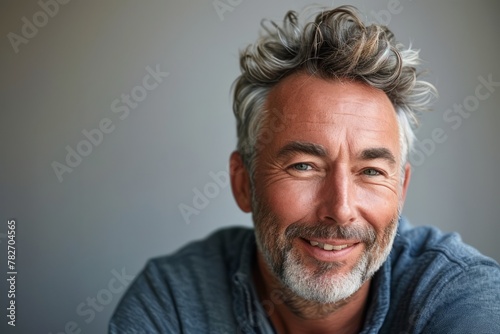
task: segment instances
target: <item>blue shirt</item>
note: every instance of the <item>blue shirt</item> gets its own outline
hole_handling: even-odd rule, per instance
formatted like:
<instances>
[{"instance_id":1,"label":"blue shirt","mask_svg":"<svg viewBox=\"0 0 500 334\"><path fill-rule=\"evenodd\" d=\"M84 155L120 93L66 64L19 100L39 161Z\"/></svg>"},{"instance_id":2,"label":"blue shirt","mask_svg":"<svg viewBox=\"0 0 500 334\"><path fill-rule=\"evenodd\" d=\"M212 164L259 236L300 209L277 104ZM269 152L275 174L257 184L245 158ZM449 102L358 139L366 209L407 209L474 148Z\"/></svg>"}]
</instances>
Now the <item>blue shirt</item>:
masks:
<instances>
[{"instance_id":1,"label":"blue shirt","mask_svg":"<svg viewBox=\"0 0 500 334\"><path fill-rule=\"evenodd\" d=\"M151 260L123 297L112 318L109 327L109 333L231 333L275 333L265 310L272 312L280 299L270 296L269 300L259 301L252 280L252 269L256 260L256 248L254 232L250 228L236 227L217 231L205 240L191 243L172 255ZM362 333L440 333L500 334L500 267L494 260L482 255L476 250L462 242L458 234L444 234L433 227L411 227L405 219L401 219L390 256L372 279L369 304Z\"/></svg>"}]
</instances>

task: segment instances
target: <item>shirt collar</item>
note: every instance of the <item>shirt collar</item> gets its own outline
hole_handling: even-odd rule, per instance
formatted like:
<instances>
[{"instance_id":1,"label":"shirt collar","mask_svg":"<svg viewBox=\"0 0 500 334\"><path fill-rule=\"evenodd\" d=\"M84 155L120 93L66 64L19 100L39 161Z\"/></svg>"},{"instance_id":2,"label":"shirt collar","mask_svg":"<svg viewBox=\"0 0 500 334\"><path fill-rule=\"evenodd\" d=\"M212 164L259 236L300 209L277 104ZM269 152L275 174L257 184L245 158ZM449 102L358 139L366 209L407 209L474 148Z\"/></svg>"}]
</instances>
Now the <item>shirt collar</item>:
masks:
<instances>
[{"instance_id":1,"label":"shirt collar","mask_svg":"<svg viewBox=\"0 0 500 334\"><path fill-rule=\"evenodd\" d=\"M258 297L253 281L252 271L256 258L256 254L257 248L253 231L244 241L241 246L242 250L239 258L239 262L235 265L235 269L231 277L232 281L233 305L233 311L239 325L239 329L244 332L268 334L275 333L269 321L268 316L263 307Z\"/></svg>"},{"instance_id":2,"label":"shirt collar","mask_svg":"<svg viewBox=\"0 0 500 334\"><path fill-rule=\"evenodd\" d=\"M371 281L369 306L366 317L363 331L360 334L379 332L387 316L391 302L391 290L392 264L392 258L394 254L394 246L397 242L398 237L402 231L410 227L408 220L403 216L399 216L397 231L390 254L384 263L374 276Z\"/></svg>"}]
</instances>

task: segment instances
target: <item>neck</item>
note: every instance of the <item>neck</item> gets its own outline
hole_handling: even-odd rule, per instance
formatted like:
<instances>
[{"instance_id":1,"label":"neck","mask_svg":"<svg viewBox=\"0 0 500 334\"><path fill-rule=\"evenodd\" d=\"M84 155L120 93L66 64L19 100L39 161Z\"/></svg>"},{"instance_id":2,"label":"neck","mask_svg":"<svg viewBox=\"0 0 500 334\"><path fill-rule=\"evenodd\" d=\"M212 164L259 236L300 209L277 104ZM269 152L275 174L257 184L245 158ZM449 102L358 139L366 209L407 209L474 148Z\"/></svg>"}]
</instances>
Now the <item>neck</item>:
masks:
<instances>
[{"instance_id":1,"label":"neck","mask_svg":"<svg viewBox=\"0 0 500 334\"><path fill-rule=\"evenodd\" d=\"M340 333L344 334L360 332L363 324L369 291L370 281L365 282L358 291L346 299L335 303L322 304L301 298L280 282L269 270L262 257L258 254L253 276L259 297L277 333Z\"/></svg>"}]
</instances>

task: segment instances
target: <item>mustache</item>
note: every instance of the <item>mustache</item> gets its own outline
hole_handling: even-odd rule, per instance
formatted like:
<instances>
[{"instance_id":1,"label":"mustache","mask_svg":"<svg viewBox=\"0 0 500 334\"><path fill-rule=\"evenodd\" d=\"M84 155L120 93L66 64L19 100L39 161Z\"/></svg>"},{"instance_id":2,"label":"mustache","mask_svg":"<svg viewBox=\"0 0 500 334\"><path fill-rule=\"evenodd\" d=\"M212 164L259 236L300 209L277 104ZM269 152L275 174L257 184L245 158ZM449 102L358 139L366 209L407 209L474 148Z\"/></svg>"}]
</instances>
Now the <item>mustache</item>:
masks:
<instances>
[{"instance_id":1,"label":"mustache","mask_svg":"<svg viewBox=\"0 0 500 334\"><path fill-rule=\"evenodd\" d=\"M350 225L341 225L329 223L323 223L319 222L312 225L310 224L300 222L296 222L288 226L285 231L285 237L289 240L294 238L315 239L334 239L357 240L366 243L370 245L375 243L377 237L373 228L366 225L348 224Z\"/></svg>"}]
</instances>

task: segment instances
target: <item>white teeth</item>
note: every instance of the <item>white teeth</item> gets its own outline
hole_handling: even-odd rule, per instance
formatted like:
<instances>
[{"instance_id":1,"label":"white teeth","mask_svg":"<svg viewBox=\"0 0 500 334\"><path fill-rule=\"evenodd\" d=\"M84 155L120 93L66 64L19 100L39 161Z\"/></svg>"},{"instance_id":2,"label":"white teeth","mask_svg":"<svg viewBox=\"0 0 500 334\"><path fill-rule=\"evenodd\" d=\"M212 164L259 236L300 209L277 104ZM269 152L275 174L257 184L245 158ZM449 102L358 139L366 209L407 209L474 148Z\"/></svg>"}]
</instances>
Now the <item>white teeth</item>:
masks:
<instances>
[{"instance_id":1,"label":"white teeth","mask_svg":"<svg viewBox=\"0 0 500 334\"><path fill-rule=\"evenodd\" d=\"M324 244L323 248L324 250L328 250L329 251L334 249L334 246L333 245L325 244Z\"/></svg>"},{"instance_id":2,"label":"white teeth","mask_svg":"<svg viewBox=\"0 0 500 334\"><path fill-rule=\"evenodd\" d=\"M316 246L325 250L329 251L333 250L338 251L346 248L350 246L350 245L347 244L335 246L336 245L325 244L320 242L309 240L311 241L309 241L312 246Z\"/></svg>"}]
</instances>

